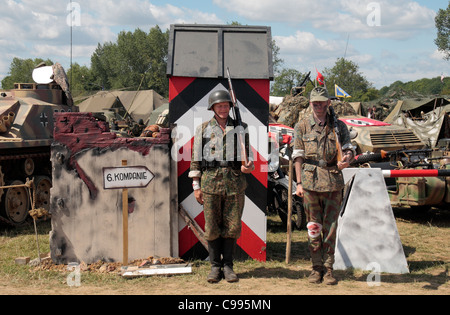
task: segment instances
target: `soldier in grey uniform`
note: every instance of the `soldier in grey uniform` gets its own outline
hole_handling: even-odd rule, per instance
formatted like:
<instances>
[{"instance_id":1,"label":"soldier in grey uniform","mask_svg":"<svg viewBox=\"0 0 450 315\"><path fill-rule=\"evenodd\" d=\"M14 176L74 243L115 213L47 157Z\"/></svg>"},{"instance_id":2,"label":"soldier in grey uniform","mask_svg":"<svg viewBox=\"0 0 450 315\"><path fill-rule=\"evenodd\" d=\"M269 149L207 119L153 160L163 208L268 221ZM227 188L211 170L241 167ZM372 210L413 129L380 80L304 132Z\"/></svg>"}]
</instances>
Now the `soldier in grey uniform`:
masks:
<instances>
[{"instance_id":1,"label":"soldier in grey uniform","mask_svg":"<svg viewBox=\"0 0 450 315\"><path fill-rule=\"evenodd\" d=\"M233 253L236 241L240 237L241 229L241 220L245 198L245 190L247 186L245 175L251 173L254 169L254 165L251 160L243 166L237 139L238 128L247 129L247 125L235 126L235 122L229 115L232 102L230 95L227 91L220 90L210 94L209 98L208 109L214 112L214 117L210 120L197 127L194 139L193 153L190 168L189 177L193 179L193 186L195 198L204 207L205 223L205 238L208 242L208 248L211 265L211 271L206 280L211 283L219 282L223 276L229 282L235 282L239 279L233 270ZM248 132L245 132L245 142L246 152L250 152Z\"/></svg>"},{"instance_id":2,"label":"soldier in grey uniform","mask_svg":"<svg viewBox=\"0 0 450 315\"><path fill-rule=\"evenodd\" d=\"M309 246L312 263L312 271L308 282L315 283L323 282L330 285L338 284L332 273L334 261L334 252L338 217L342 200L344 184L342 169L348 167L351 160L355 154L346 125L338 119L337 121L340 138L334 130L334 121L331 116L328 109L331 103L326 89L322 87L317 87L312 90L310 97L310 103L313 113L308 117L298 122L295 127L293 160L294 158L297 184L296 194L303 198L308 224L307 223ZM338 150L337 141L342 145L342 159L337 161L337 154Z\"/></svg>"}]
</instances>

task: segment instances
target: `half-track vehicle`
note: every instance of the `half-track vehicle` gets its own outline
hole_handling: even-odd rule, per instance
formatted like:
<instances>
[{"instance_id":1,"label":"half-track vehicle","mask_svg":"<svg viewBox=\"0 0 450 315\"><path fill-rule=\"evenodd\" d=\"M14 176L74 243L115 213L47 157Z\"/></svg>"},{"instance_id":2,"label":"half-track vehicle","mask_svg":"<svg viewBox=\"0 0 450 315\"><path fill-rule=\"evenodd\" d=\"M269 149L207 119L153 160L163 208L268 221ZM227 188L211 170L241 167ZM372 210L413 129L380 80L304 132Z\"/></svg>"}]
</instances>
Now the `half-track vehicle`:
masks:
<instances>
[{"instance_id":1,"label":"half-track vehicle","mask_svg":"<svg viewBox=\"0 0 450 315\"><path fill-rule=\"evenodd\" d=\"M20 225L27 220L33 201L35 209L42 208L48 210L50 203L51 174L50 149L53 139L53 133L54 125L53 114L57 112L74 111L73 102L68 86L67 77L62 66L58 64L36 68L33 74L34 83L14 83L14 90L0 90L0 188L0 223L6 223L10 225ZM28 180L33 180L34 189L30 189L24 185ZM34 194L35 198L30 198L30 194Z\"/></svg>"}]
</instances>

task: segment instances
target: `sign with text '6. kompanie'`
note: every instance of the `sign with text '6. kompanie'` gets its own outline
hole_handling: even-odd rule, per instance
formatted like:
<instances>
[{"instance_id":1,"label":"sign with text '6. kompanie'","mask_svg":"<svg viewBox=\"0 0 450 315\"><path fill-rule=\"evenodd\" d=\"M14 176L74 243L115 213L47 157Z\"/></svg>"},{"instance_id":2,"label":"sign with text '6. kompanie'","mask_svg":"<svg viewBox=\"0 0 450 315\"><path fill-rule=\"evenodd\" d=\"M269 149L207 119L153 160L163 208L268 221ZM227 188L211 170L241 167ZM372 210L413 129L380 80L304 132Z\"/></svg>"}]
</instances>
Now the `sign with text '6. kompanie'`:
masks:
<instances>
[{"instance_id":1,"label":"sign with text '6. kompanie'","mask_svg":"<svg viewBox=\"0 0 450 315\"><path fill-rule=\"evenodd\" d=\"M104 189L113 189L136 188L143 188L147 186L154 177L154 175L147 167L143 166L127 166L125 167L107 167L103 168L103 177Z\"/></svg>"}]
</instances>

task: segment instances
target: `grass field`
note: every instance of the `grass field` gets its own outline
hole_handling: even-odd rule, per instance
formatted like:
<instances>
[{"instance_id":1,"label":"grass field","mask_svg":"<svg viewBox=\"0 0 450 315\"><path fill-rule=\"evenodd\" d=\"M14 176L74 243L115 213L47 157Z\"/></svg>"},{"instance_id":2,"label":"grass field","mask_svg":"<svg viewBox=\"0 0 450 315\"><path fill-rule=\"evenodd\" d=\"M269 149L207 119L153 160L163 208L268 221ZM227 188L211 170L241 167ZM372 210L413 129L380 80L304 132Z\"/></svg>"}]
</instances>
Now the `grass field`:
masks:
<instances>
[{"instance_id":1,"label":"grass field","mask_svg":"<svg viewBox=\"0 0 450 315\"><path fill-rule=\"evenodd\" d=\"M97 267L92 270L81 271L79 286L70 286L71 273L66 266L52 266L44 270L32 266L15 264L15 258L25 256L37 258L37 248L33 224L16 229L2 227L0 231L0 294L123 294L137 294L238 295L254 294L258 295L337 294L415 294L446 295L450 294L449 274L450 258L450 210L433 210L427 213L413 213L408 209L394 209L398 229L410 270L410 274L381 274L379 286L370 286L367 281L370 275L368 271L354 270L334 271L339 281L338 286L315 285L309 284L307 280L310 270L306 231L295 231L292 236L291 260L289 264L285 264L286 240L286 232L277 216L268 216L267 239L267 262L261 262L249 260L236 262L235 269L240 279L235 285L222 281L214 286L205 281L210 265L203 261L192 261L193 272L187 275L142 277L133 279L124 279L116 271L102 272ZM38 233L41 254L50 252L48 234L51 228L50 221L38 222Z\"/></svg>"}]
</instances>

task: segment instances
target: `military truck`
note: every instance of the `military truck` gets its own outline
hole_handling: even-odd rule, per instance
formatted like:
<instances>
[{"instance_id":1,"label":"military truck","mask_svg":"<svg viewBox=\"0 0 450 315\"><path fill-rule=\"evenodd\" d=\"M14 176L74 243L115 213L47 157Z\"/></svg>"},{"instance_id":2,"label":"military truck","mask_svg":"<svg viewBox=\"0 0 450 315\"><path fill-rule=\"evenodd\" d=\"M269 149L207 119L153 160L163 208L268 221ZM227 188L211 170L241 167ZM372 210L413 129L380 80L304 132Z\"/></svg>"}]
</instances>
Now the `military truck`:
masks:
<instances>
[{"instance_id":1,"label":"military truck","mask_svg":"<svg viewBox=\"0 0 450 315\"><path fill-rule=\"evenodd\" d=\"M74 111L73 102L68 86L67 77L60 63L52 66L43 65L33 71L34 83L14 83L14 90L0 90L0 188L0 222L15 225L23 224L29 216L28 212L31 207L30 193L34 194L35 209L43 208L48 210L50 202L51 174L50 149L53 139L53 113L58 112ZM27 179L33 180L35 190L25 186Z\"/></svg>"}]
</instances>

